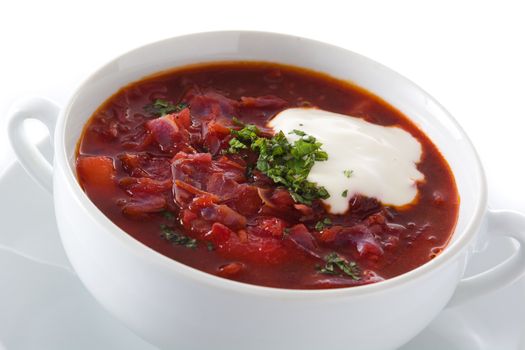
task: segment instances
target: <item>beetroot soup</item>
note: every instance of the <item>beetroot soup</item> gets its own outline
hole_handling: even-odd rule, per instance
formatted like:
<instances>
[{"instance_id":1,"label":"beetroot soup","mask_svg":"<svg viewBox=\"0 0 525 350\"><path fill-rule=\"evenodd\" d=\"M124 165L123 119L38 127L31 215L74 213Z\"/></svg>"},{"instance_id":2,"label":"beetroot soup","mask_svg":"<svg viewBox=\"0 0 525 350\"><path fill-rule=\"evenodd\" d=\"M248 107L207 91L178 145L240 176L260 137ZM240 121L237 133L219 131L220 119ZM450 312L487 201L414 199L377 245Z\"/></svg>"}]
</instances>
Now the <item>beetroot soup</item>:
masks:
<instances>
[{"instance_id":1,"label":"beetroot soup","mask_svg":"<svg viewBox=\"0 0 525 350\"><path fill-rule=\"evenodd\" d=\"M453 232L458 214L459 198L453 175L447 163L428 137L400 112L379 98L349 83L309 70L269 63L227 62L192 66L158 74L126 86L109 98L90 118L79 141L76 167L79 181L86 194L107 217L134 238L163 255L205 272L237 281L271 287L305 289L349 287L377 282L409 271L431 260L444 248Z\"/></svg>"}]
</instances>

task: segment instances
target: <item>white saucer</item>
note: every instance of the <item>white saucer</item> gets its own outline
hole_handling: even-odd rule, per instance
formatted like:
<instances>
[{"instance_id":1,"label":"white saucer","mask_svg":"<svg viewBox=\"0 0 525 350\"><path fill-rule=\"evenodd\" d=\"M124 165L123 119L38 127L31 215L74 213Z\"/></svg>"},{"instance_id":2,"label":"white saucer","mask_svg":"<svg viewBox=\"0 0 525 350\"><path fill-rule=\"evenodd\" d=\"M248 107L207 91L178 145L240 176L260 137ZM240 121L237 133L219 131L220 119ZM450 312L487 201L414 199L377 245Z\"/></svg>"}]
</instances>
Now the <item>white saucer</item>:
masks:
<instances>
[{"instance_id":1,"label":"white saucer","mask_svg":"<svg viewBox=\"0 0 525 350\"><path fill-rule=\"evenodd\" d=\"M40 349L66 350L99 349L155 350L155 348L136 336L100 307L85 289L70 267L60 242L55 222L51 196L34 184L16 162L0 173L0 289L0 349L17 350ZM444 310L433 323L401 350L525 350L525 279L512 286L457 308ZM476 257L469 268L469 273L479 271L510 255L514 248L510 241L502 240L493 242L487 251ZM49 155L49 148L44 146L45 150Z\"/></svg>"}]
</instances>

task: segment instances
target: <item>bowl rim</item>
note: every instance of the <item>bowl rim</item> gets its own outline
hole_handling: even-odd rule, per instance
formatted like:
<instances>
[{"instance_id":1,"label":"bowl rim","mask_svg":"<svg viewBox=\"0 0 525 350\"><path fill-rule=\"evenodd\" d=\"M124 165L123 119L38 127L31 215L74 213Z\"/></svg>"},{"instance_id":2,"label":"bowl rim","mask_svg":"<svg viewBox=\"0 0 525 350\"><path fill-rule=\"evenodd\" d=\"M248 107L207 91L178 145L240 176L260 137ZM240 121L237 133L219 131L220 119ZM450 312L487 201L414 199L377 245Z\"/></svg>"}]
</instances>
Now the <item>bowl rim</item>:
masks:
<instances>
[{"instance_id":1,"label":"bowl rim","mask_svg":"<svg viewBox=\"0 0 525 350\"><path fill-rule=\"evenodd\" d=\"M234 292L254 294L263 296L293 299L297 298L344 297L373 294L404 285L444 266L450 263L466 248L477 233L487 207L487 187L485 174L478 155L470 139L456 120L443 106L424 90L409 79L376 61L347 49L320 41L289 34L261 31L237 30L227 30L225 31L207 31L176 36L148 43L128 51L106 62L88 76L78 85L62 110L58 118L54 136L55 153L54 164L63 171L68 188L78 205L84 210L84 214L89 216L105 231L116 239L136 256L147 260L147 262L172 271L197 283ZM325 289L289 289L263 286L226 279L197 269L161 254L137 240L116 225L99 210L82 189L72 168L68 164L67 151L64 139L68 116L78 96L82 94L85 86L107 68L126 56L141 51L149 49L153 46L171 42L182 38L201 37L209 35L247 35L271 37L292 40L301 40L304 45L324 46L346 51L387 71L435 104L463 139L475 163L475 169L470 169L479 182L479 196L471 215L459 237L448 245L437 257L414 269L395 277L371 284L343 288ZM54 193L59 184L54 175Z\"/></svg>"}]
</instances>

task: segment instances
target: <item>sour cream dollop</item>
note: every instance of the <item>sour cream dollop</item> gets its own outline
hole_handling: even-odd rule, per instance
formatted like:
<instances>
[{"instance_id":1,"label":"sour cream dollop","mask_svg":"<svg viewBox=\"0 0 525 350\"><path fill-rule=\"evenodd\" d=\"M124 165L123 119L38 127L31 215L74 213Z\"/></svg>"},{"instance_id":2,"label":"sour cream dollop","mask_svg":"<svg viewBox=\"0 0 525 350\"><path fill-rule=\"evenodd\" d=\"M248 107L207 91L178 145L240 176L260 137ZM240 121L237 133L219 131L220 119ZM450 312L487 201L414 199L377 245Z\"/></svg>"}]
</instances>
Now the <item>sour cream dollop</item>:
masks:
<instances>
[{"instance_id":1,"label":"sour cream dollop","mask_svg":"<svg viewBox=\"0 0 525 350\"><path fill-rule=\"evenodd\" d=\"M387 127L367 122L363 119L312 108L291 108L278 113L268 124L276 131L283 131L290 143L301 137L291 131L300 130L322 142L322 149L328 153L328 161L316 161L307 179L326 189L331 196L322 201L329 206L331 214L342 214L348 210L350 197L358 194L375 198L387 205L402 206L411 203L417 196L417 182L424 179L424 175L415 166L420 160L422 152L421 144L408 132L398 127L391 126Z\"/></svg>"}]
</instances>

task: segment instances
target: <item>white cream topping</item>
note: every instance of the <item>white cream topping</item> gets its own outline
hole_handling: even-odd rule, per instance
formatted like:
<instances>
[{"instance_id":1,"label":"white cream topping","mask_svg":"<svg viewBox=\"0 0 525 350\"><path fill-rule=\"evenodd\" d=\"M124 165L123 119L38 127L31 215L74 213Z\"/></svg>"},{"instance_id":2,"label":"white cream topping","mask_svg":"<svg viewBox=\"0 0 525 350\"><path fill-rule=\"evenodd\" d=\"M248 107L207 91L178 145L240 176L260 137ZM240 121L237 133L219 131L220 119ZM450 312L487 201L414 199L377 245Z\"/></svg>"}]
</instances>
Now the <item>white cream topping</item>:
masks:
<instances>
[{"instance_id":1,"label":"white cream topping","mask_svg":"<svg viewBox=\"0 0 525 350\"><path fill-rule=\"evenodd\" d=\"M411 203L417 196L416 182L424 179L424 175L418 171L416 164L420 161L422 150L420 143L408 132L398 127L387 127L367 122L363 119L312 108L291 108L278 113L268 124L276 131L282 130L290 143L301 137L291 132L295 129L315 137L322 145L322 149L328 153L328 161L316 161L307 179L326 189L331 196L324 201L330 208L332 214L341 214L347 211L350 198L357 194L376 198L384 204L399 206Z\"/></svg>"}]
</instances>

